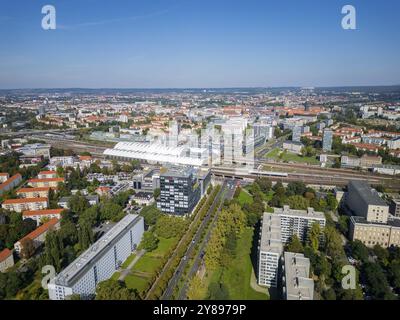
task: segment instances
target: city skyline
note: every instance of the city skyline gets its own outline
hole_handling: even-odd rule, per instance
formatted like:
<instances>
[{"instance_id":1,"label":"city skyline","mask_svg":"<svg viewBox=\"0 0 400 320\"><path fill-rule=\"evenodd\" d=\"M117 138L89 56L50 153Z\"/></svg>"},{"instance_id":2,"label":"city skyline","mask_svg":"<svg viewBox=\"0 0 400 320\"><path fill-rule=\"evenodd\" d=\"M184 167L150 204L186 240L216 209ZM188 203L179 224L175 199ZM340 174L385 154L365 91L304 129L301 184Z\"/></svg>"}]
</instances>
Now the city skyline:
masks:
<instances>
[{"instance_id":1,"label":"city skyline","mask_svg":"<svg viewBox=\"0 0 400 320\"><path fill-rule=\"evenodd\" d=\"M322 2L307 0L300 3L293 1L274 2L270 1L254 1L247 3L236 1L214 3L210 2L156 1L149 3L120 1L116 3L68 2L55 1L51 3L56 8L57 30L42 30L41 25L43 3L38 1L7 3L1 3L0 36L7 47L1 52L0 69L0 89L37 88L211 88L260 87L300 87L307 86L326 87L347 86L400 85L400 64L396 53L400 48L395 40L400 24L396 17L400 4L395 1L351 1L357 11L357 30L344 30L341 26L343 1Z\"/></svg>"}]
</instances>

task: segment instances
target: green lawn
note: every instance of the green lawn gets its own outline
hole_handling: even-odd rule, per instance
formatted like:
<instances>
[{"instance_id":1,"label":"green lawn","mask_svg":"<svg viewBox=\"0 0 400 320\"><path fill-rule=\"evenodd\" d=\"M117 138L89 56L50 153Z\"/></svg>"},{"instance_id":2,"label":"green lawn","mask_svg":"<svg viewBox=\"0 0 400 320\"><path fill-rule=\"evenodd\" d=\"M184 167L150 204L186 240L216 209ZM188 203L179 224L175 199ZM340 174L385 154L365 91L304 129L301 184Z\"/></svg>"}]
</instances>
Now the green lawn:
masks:
<instances>
[{"instance_id":1,"label":"green lawn","mask_svg":"<svg viewBox=\"0 0 400 320\"><path fill-rule=\"evenodd\" d=\"M121 274L119 272L115 272L112 276L111 279L116 281L117 280L118 280Z\"/></svg>"},{"instance_id":2,"label":"green lawn","mask_svg":"<svg viewBox=\"0 0 400 320\"><path fill-rule=\"evenodd\" d=\"M158 248L151 252L146 252L135 264L130 271L135 272L146 273L142 275L130 274L125 278L125 282L128 288L134 288L141 292L148 288L149 279L151 276L160 265L162 261L161 259L167 252L172 246L174 246L177 240L176 238L172 238L168 239L164 238L159 238ZM133 253L128 259L126 263L124 263L125 267L136 257Z\"/></svg>"},{"instance_id":3,"label":"green lawn","mask_svg":"<svg viewBox=\"0 0 400 320\"><path fill-rule=\"evenodd\" d=\"M127 275L125 279L126 286L130 289L137 289L139 293L147 289L149 285L149 279L142 277L141 277L134 275Z\"/></svg>"},{"instance_id":4,"label":"green lawn","mask_svg":"<svg viewBox=\"0 0 400 320\"><path fill-rule=\"evenodd\" d=\"M148 273L153 273L161 263L161 259L152 257L145 255L138 260L131 270L136 271Z\"/></svg>"},{"instance_id":5,"label":"green lawn","mask_svg":"<svg viewBox=\"0 0 400 320\"><path fill-rule=\"evenodd\" d=\"M228 268L219 268L210 275L209 283L216 282L220 282L225 285L229 292L229 298L233 300L268 300L269 298L267 293L267 289L265 289L266 294L258 292L251 288L250 283L251 275L253 267L250 255L253 236L253 229L247 228L243 233L241 237L237 242L236 255L232 262Z\"/></svg>"},{"instance_id":6,"label":"green lawn","mask_svg":"<svg viewBox=\"0 0 400 320\"><path fill-rule=\"evenodd\" d=\"M171 248L177 241L177 239L175 238L168 238L170 239L159 237L159 241L157 249L151 252L146 253L147 256L156 257L163 257L170 247Z\"/></svg>"},{"instance_id":7,"label":"green lawn","mask_svg":"<svg viewBox=\"0 0 400 320\"><path fill-rule=\"evenodd\" d=\"M252 196L246 191L242 189L238 197L239 204L242 206L247 203L250 204L253 202Z\"/></svg>"},{"instance_id":8,"label":"green lawn","mask_svg":"<svg viewBox=\"0 0 400 320\"><path fill-rule=\"evenodd\" d=\"M277 160L285 161L290 162L309 163L310 164L319 164L319 161L315 158L317 157L304 157L293 153L287 152L283 152L281 157L280 158L280 154L282 150L279 148L275 148L269 152L264 156L267 158L271 158Z\"/></svg>"},{"instance_id":9,"label":"green lawn","mask_svg":"<svg viewBox=\"0 0 400 320\"><path fill-rule=\"evenodd\" d=\"M129 266L129 265L135 258L136 257L136 253L134 253L130 255L122 265L122 268L125 269Z\"/></svg>"}]
</instances>

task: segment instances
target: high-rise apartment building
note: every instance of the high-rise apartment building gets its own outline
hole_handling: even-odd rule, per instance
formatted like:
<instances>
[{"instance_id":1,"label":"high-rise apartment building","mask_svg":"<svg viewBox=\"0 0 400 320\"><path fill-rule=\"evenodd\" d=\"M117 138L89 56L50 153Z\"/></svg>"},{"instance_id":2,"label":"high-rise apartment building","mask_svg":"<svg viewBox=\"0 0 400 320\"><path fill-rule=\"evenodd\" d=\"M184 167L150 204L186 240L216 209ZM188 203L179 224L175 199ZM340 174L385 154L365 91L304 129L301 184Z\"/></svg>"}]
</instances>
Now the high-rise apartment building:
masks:
<instances>
[{"instance_id":1,"label":"high-rise apartment building","mask_svg":"<svg viewBox=\"0 0 400 320\"><path fill-rule=\"evenodd\" d=\"M294 234L302 241L307 240L308 231L314 222L320 224L322 230L325 226L325 215L321 212L317 212L310 208L307 210L291 210L288 205L283 208L274 208L274 213L264 213L263 218L258 250L258 284L262 286L277 287L279 270L280 259L283 252L284 245L288 243Z\"/></svg>"},{"instance_id":2,"label":"high-rise apartment building","mask_svg":"<svg viewBox=\"0 0 400 320\"><path fill-rule=\"evenodd\" d=\"M110 278L113 274L137 247L142 237L144 230L144 222L143 217L136 215L128 214L75 260L55 277L48 285L50 299L55 300L63 300L73 294L78 294L84 299L88 299L94 296L97 284Z\"/></svg>"}]
</instances>

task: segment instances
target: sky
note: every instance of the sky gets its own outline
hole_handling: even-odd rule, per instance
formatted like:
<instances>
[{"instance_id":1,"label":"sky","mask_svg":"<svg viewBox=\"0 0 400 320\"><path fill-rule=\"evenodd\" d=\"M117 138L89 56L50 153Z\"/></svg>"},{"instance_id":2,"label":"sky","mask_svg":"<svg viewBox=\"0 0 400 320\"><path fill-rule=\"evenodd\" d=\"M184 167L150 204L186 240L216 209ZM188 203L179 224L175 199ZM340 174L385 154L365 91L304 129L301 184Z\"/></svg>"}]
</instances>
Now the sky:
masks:
<instances>
[{"instance_id":1,"label":"sky","mask_svg":"<svg viewBox=\"0 0 400 320\"><path fill-rule=\"evenodd\" d=\"M324 86L387 85L400 84L400 1L396 0L228 0L56 0L0 0L0 89L29 88L189 88L238 87ZM352 4L356 8L357 30L344 30L341 26L342 6ZM43 5L52 4L56 10L56 30L43 30L41 26Z\"/></svg>"}]
</instances>

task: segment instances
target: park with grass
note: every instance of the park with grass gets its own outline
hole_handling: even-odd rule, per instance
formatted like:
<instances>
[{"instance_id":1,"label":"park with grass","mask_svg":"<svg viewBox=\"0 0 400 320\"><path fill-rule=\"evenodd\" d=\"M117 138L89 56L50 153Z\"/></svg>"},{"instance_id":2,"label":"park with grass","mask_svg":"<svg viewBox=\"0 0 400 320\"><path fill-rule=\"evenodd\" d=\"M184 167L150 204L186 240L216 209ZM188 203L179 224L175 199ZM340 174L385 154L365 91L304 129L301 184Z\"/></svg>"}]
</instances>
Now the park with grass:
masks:
<instances>
[{"instance_id":1,"label":"park with grass","mask_svg":"<svg viewBox=\"0 0 400 320\"><path fill-rule=\"evenodd\" d=\"M317 165L319 162L316 157L312 157L299 155L285 151L283 151L279 148L274 148L265 155L265 158L274 159L272 160L278 161L289 162L304 163Z\"/></svg>"},{"instance_id":2,"label":"park with grass","mask_svg":"<svg viewBox=\"0 0 400 320\"><path fill-rule=\"evenodd\" d=\"M233 259L228 267L221 266L206 276L205 282L207 283L209 295L211 291L219 290L220 298L225 298L233 300L268 300L269 298L266 288L262 288L256 284L255 276L252 284L252 273L256 271L254 269L255 263L252 252L253 244L254 228L247 227L237 242ZM210 298L210 295L203 298ZM253 287L257 288L257 292L254 288Z\"/></svg>"},{"instance_id":3,"label":"park with grass","mask_svg":"<svg viewBox=\"0 0 400 320\"><path fill-rule=\"evenodd\" d=\"M131 289L135 289L140 293L146 292L154 280L158 272L164 264L170 252L175 247L178 240L176 237L168 238L158 237L159 242L157 248L153 251L144 253L133 266L124 280L127 288ZM134 252L124 263L123 267L127 268L137 255Z\"/></svg>"}]
</instances>

